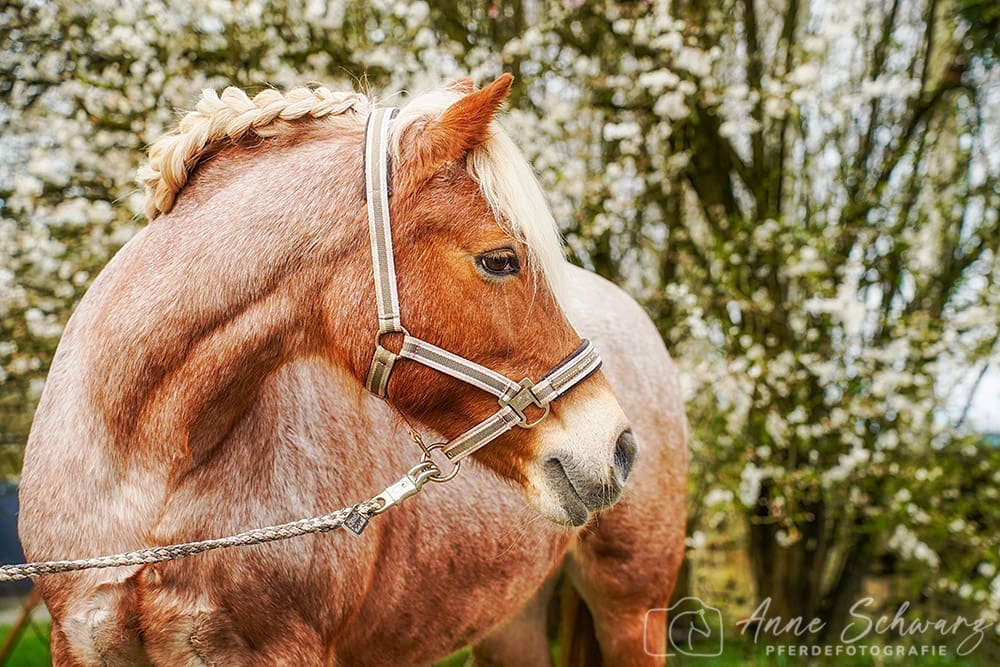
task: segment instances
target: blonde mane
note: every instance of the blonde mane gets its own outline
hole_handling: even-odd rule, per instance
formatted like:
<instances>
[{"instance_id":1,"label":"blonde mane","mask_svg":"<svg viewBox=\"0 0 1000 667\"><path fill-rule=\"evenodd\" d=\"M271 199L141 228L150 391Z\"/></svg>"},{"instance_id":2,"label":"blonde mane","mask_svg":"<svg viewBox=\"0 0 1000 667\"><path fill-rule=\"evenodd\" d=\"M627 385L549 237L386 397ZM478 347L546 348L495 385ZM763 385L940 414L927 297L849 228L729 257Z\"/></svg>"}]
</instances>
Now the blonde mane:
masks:
<instances>
[{"instance_id":1,"label":"blonde mane","mask_svg":"<svg viewBox=\"0 0 1000 667\"><path fill-rule=\"evenodd\" d=\"M177 128L151 145L148 154L148 162L138 170L137 179L145 188L147 197L143 213L151 220L161 213L170 212L177 195L184 187L190 175L201 161L225 145L253 136L265 138L287 135L297 130L297 126L286 121L368 111L370 101L364 96L354 92L333 92L324 87L313 89L302 87L284 93L271 89L264 90L251 99L244 91L235 87L228 87L219 95L212 89L205 89L194 110L183 116Z\"/></svg>"},{"instance_id":2,"label":"blonde mane","mask_svg":"<svg viewBox=\"0 0 1000 667\"><path fill-rule=\"evenodd\" d=\"M205 90L195 108L181 119L177 129L157 140L149 149L149 162L138 170L138 181L144 185L147 196L144 212L149 219L170 211L177 196L198 164L225 146L249 137L270 138L292 134L303 126L288 121L353 113L366 113L373 105L366 96L353 92L333 92L326 88L296 88L286 93L268 89L251 98L239 88L227 87L220 96L212 89ZM558 229L531 167L507 134L494 121L489 138L469 155L468 165L470 176L478 182L499 223L511 234L525 243L531 252L534 267L558 293L564 253ZM425 116L442 111L461 97L461 93L451 88L441 88L416 97L401 110L396 122L399 129L393 135L397 141L407 126ZM394 144L393 151L398 158L398 145Z\"/></svg>"}]
</instances>

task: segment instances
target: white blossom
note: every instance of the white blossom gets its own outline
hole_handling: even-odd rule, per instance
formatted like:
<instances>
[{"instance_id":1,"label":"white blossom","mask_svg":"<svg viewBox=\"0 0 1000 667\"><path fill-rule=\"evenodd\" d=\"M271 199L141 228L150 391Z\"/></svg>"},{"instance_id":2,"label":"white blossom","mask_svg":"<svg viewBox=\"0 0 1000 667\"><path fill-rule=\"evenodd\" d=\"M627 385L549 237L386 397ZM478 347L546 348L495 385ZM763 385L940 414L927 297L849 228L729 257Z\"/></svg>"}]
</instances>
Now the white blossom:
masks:
<instances>
[{"instance_id":1,"label":"white blossom","mask_svg":"<svg viewBox=\"0 0 1000 667\"><path fill-rule=\"evenodd\" d=\"M697 77L707 77L711 71L711 59L708 53L698 48L694 47L684 46L676 54L673 64L675 68L686 71Z\"/></svg>"},{"instance_id":2,"label":"white blossom","mask_svg":"<svg viewBox=\"0 0 1000 667\"><path fill-rule=\"evenodd\" d=\"M922 541L908 528L902 525L897 525L889 541L889 547L897 552L904 558L922 561L932 568L937 568L940 563L940 558L927 544Z\"/></svg>"}]
</instances>

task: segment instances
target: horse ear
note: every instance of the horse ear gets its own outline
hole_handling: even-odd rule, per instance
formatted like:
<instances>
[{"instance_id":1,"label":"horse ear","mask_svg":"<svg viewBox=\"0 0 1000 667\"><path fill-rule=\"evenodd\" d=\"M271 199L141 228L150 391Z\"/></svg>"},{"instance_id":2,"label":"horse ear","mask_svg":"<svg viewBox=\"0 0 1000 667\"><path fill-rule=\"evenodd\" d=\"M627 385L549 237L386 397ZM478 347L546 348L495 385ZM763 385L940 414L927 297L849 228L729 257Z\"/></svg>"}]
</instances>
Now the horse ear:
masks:
<instances>
[{"instance_id":1,"label":"horse ear","mask_svg":"<svg viewBox=\"0 0 1000 667\"><path fill-rule=\"evenodd\" d=\"M447 86L448 89L465 94L471 94L475 89L473 79L469 77L463 77L450 82Z\"/></svg>"},{"instance_id":2,"label":"horse ear","mask_svg":"<svg viewBox=\"0 0 1000 667\"><path fill-rule=\"evenodd\" d=\"M460 159L471 150L484 142L488 135L488 128L496 113L509 94L513 78L509 73L504 73L491 84L477 91L470 92L443 111L439 116L430 119L414 139L407 151L412 151L408 157L417 178L429 178L447 163Z\"/></svg>"}]
</instances>

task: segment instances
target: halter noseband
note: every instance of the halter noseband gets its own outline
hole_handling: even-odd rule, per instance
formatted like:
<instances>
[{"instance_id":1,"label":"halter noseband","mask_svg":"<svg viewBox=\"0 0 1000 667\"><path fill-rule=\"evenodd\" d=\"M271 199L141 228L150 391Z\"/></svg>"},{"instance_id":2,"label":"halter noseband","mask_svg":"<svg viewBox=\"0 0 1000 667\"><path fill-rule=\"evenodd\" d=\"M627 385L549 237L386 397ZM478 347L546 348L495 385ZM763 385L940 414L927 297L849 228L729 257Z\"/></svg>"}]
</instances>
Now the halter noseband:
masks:
<instances>
[{"instance_id":1,"label":"halter noseband","mask_svg":"<svg viewBox=\"0 0 1000 667\"><path fill-rule=\"evenodd\" d=\"M443 446L443 452L454 464L516 426L532 428L548 416L550 403L583 381L601 366L601 359L589 340L584 339L578 348L535 383L526 378L518 383L497 372L410 335L401 323L388 202L389 190L388 155L389 126L398 109L384 108L372 111L367 120L365 144L365 169L368 216L379 326L375 350L366 382L368 390L384 399L393 366L399 358L412 360L468 383L497 397L501 409ZM384 334L403 334L403 345L398 355L380 345ZM533 405L545 412L532 422L525 414L525 409Z\"/></svg>"}]
</instances>

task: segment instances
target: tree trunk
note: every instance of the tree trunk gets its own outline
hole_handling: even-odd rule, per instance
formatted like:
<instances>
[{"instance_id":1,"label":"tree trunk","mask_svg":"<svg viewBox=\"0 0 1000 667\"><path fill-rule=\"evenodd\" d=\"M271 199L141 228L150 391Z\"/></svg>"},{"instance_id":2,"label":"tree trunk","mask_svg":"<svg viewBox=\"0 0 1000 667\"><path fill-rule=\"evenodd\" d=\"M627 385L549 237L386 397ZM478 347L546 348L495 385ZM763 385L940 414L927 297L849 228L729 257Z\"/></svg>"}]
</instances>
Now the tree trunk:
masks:
<instances>
[{"instance_id":1,"label":"tree trunk","mask_svg":"<svg viewBox=\"0 0 1000 667\"><path fill-rule=\"evenodd\" d=\"M859 536L849 542L846 551L829 549L831 512L821 500L801 502L798 509L812 515L812 520L801 524L802 534L793 542L783 547L777 535L781 528L770 512L771 486L764 481L761 491L761 500L749 519L749 545L752 574L759 603L770 597L767 618L781 617L783 626L791 619L801 618L803 626L816 617L825 623L822 631L797 637L791 634L776 639L804 644L821 644L835 639L844 627L852 605L859 599L864 578L870 573L877 549L875 540L864 534L864 526L856 522L851 535ZM823 577L834 568L835 559L843 562L827 583Z\"/></svg>"},{"instance_id":2,"label":"tree trunk","mask_svg":"<svg viewBox=\"0 0 1000 667\"><path fill-rule=\"evenodd\" d=\"M822 573L826 570L829 553L826 547L826 536L828 511L821 500L800 500L799 510L812 516L812 520L800 525L801 535L794 539L779 539L778 534L782 529L770 512L771 485L764 481L761 492L761 499L751 516L748 528L750 539L750 560L758 603L770 597L768 616L772 618L779 616L786 622L790 619L801 618L805 624L818 616L822 605ZM806 644L819 638L807 635L796 640Z\"/></svg>"}]
</instances>

